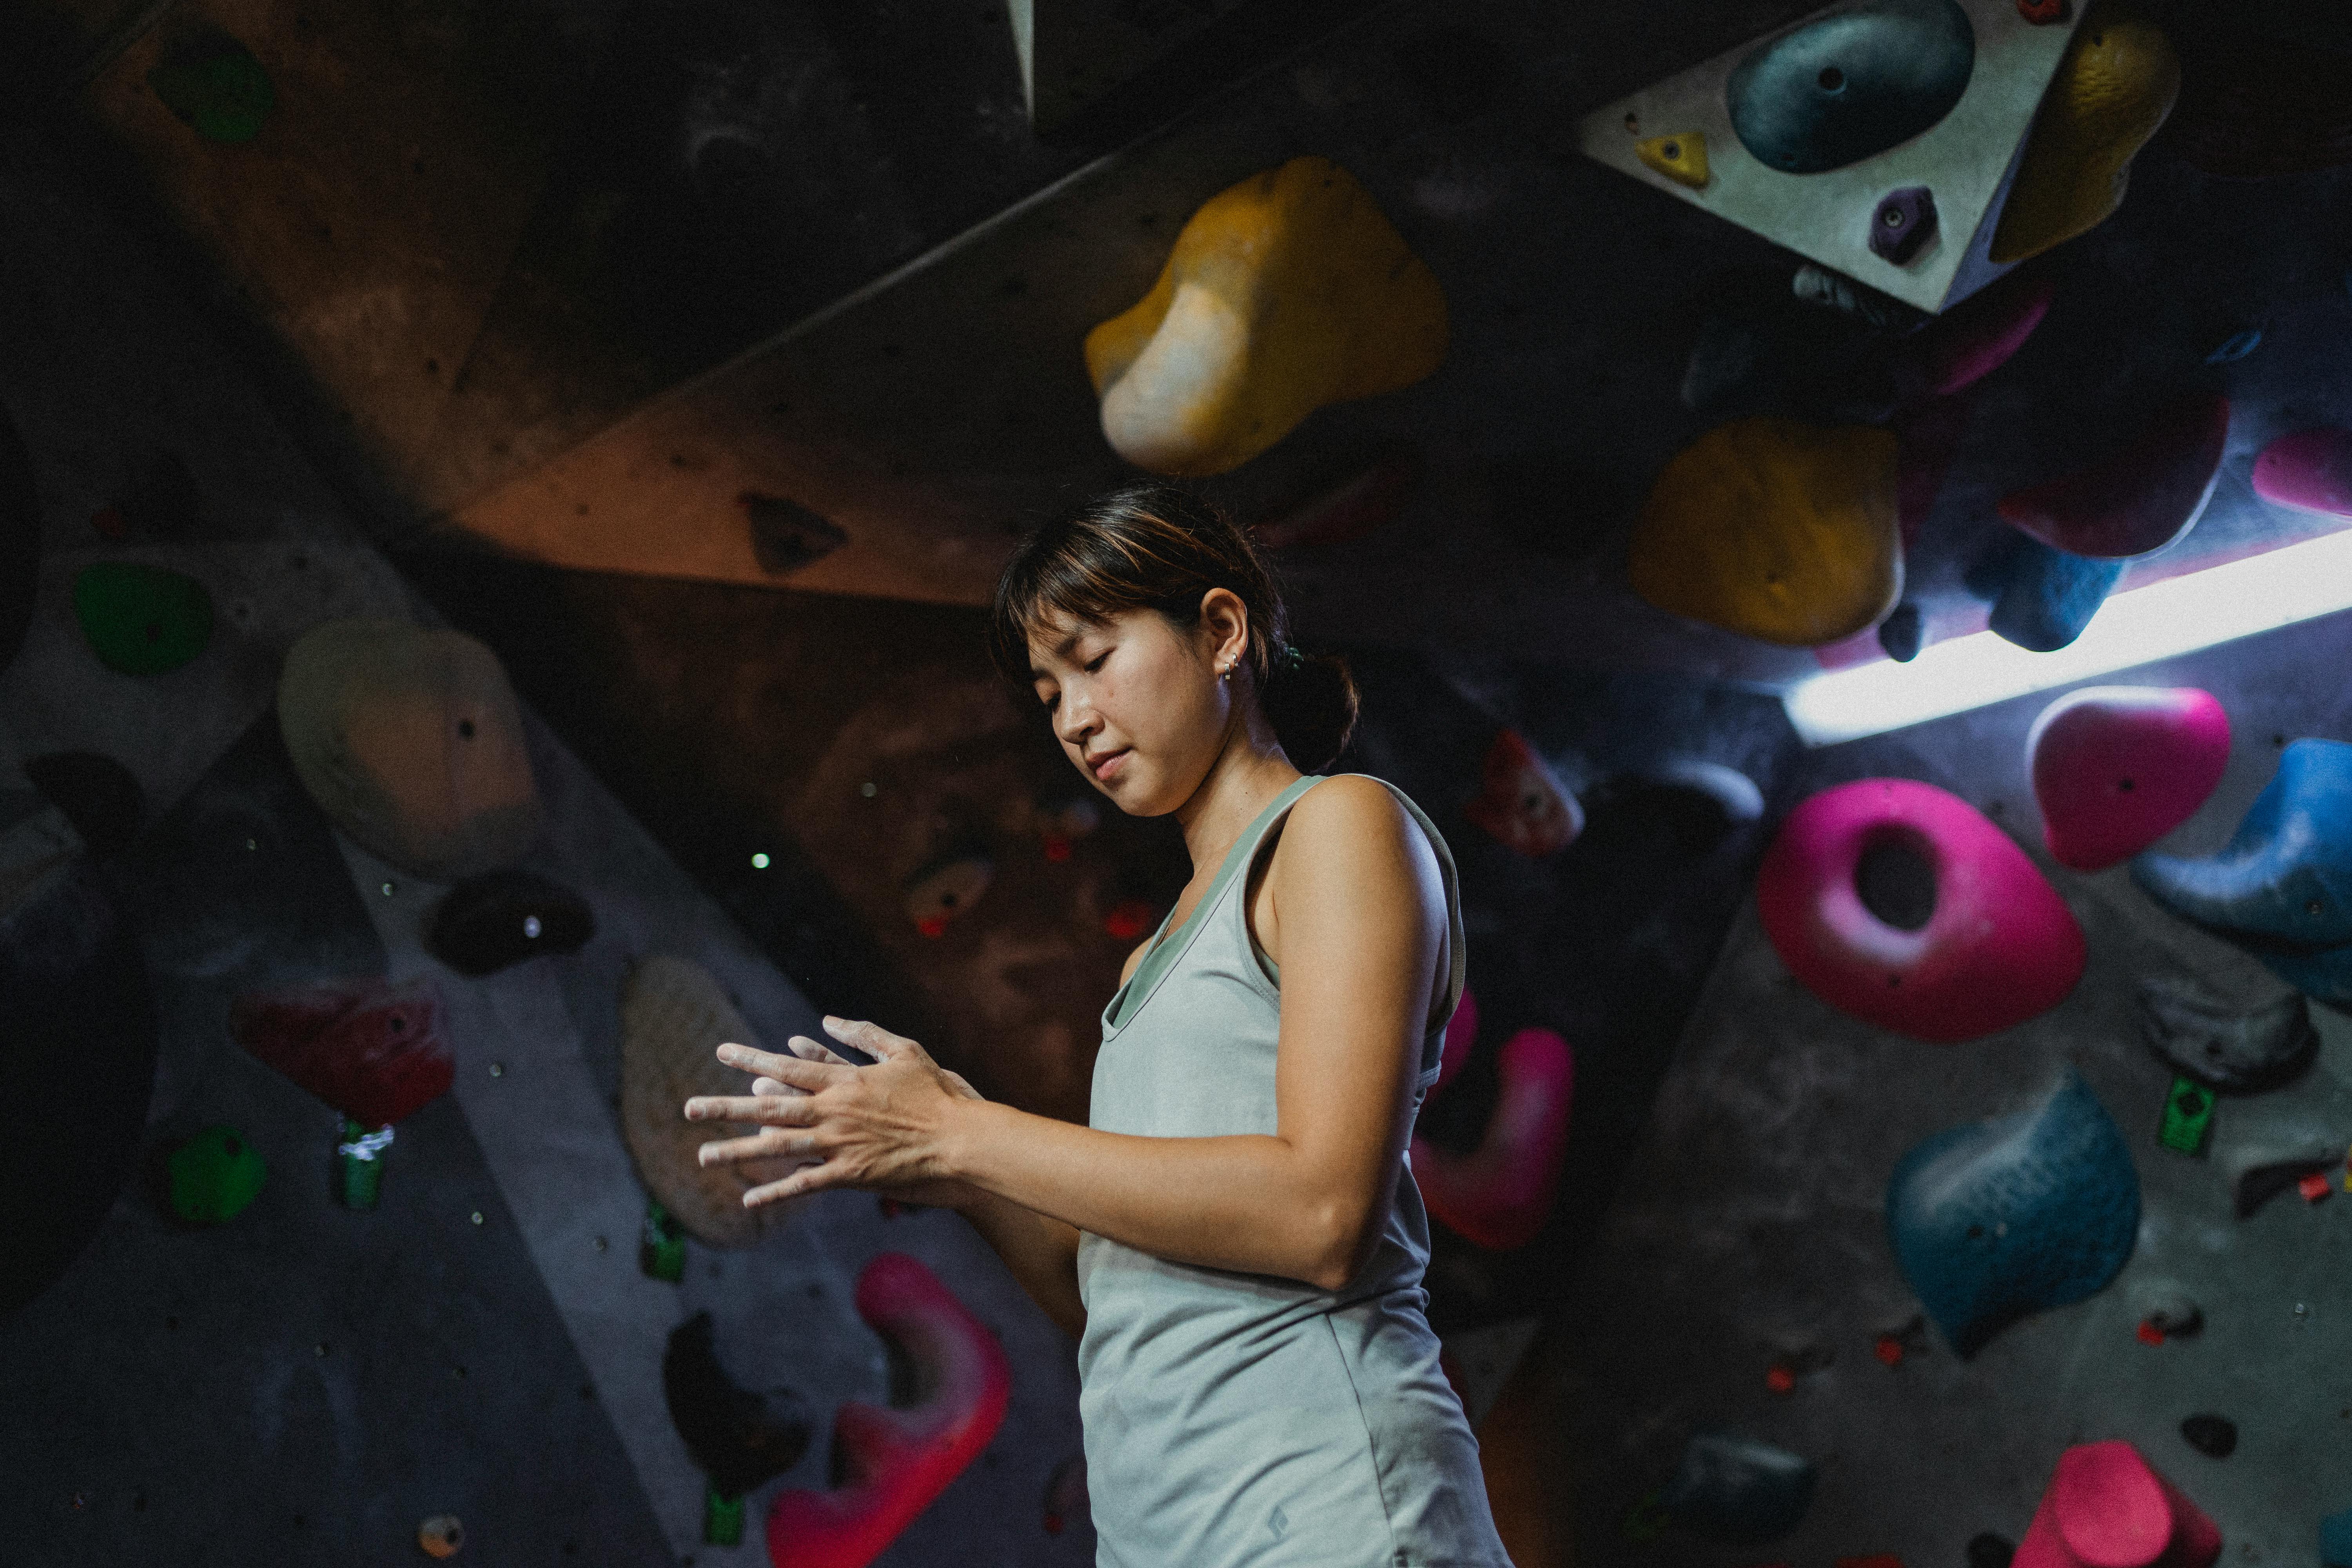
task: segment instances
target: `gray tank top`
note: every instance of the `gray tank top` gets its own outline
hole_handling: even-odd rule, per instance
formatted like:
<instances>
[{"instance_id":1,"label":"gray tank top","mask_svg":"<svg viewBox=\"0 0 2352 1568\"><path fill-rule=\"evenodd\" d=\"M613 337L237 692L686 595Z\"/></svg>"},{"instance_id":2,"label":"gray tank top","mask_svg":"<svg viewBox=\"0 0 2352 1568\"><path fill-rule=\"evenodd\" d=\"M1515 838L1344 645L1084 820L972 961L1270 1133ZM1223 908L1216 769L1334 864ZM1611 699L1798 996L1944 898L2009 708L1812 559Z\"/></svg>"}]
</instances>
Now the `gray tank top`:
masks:
<instances>
[{"instance_id":1,"label":"gray tank top","mask_svg":"<svg viewBox=\"0 0 2352 1568\"><path fill-rule=\"evenodd\" d=\"M1409 1168L1402 1159L1381 1242L1360 1275L1337 1292L1287 1279L1172 1263L1091 1234L1081 1234L1076 1275L1088 1316L1079 1350L1080 1401L1099 1568L1509 1568L1489 1513L1475 1440L1439 1364L1439 1347L1425 1321L1428 1221ZM1091 1126L1150 1137L1275 1133L1279 973L1248 932L1245 898L1253 869L1297 799L1320 779L1307 775L1284 791L1240 837L1186 923L1160 942L1110 1002L1092 1081ZM1413 1112L1435 1079L1444 1029L1463 990L1464 937L1454 863L1434 825L1404 793L1381 780L1426 833L1444 874L1450 974L1423 1042Z\"/></svg>"}]
</instances>

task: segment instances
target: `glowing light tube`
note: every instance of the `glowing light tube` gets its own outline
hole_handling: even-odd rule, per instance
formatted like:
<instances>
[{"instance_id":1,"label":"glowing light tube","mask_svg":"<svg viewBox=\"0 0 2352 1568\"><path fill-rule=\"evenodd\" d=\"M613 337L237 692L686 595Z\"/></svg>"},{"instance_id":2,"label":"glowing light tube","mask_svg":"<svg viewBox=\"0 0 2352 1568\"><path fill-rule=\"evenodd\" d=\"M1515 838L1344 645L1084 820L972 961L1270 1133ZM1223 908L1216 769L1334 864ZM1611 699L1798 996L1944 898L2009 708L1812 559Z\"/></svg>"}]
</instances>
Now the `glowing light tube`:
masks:
<instances>
[{"instance_id":1,"label":"glowing light tube","mask_svg":"<svg viewBox=\"0 0 2352 1568\"><path fill-rule=\"evenodd\" d=\"M1822 746L1880 733L2126 668L2167 658L2352 607L2352 530L2346 530L2112 595L2074 643L2053 652L2032 653L1985 631L1927 647L1908 665L1887 660L1811 676L1784 693L1784 706L1793 726L1807 745Z\"/></svg>"}]
</instances>

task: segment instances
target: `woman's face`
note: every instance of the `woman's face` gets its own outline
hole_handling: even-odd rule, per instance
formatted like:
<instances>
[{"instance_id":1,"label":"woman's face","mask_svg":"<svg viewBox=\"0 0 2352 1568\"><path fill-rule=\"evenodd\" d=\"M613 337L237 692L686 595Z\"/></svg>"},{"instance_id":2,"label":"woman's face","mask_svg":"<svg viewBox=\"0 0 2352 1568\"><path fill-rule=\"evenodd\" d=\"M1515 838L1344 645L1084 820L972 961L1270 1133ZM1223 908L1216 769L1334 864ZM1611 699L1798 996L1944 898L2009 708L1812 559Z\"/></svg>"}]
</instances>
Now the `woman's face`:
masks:
<instances>
[{"instance_id":1,"label":"woman's face","mask_svg":"<svg viewBox=\"0 0 2352 1568\"><path fill-rule=\"evenodd\" d=\"M1220 588L1207 597L1202 626L1186 634L1152 609L1127 610L1104 622L1049 621L1030 637L1034 685L1065 753L1092 784L1130 816L1150 816L1171 812L1192 795L1220 752L1240 683L1220 680L1218 670L1238 661L1246 647L1247 628L1238 597Z\"/></svg>"}]
</instances>

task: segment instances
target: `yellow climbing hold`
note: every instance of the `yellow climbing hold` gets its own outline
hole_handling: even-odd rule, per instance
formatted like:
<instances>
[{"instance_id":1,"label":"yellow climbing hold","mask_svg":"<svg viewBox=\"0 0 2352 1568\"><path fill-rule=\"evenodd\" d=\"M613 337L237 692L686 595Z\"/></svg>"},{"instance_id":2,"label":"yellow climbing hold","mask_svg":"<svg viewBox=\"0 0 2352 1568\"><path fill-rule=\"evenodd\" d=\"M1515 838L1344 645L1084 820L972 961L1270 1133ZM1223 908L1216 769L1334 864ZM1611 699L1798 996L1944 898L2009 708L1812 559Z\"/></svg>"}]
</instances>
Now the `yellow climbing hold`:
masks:
<instances>
[{"instance_id":1,"label":"yellow climbing hold","mask_svg":"<svg viewBox=\"0 0 2352 1568\"><path fill-rule=\"evenodd\" d=\"M1901 593L1902 558L1897 516L1897 441L1890 432L1865 426L1816 427L1778 417L1738 420L1709 432L1673 458L1660 475L1635 526L1631 552L1631 583L1642 596L1663 609L1763 640L1790 646L1818 646L1854 635L1890 611Z\"/></svg>"},{"instance_id":2,"label":"yellow climbing hold","mask_svg":"<svg viewBox=\"0 0 2352 1568\"><path fill-rule=\"evenodd\" d=\"M1228 472L1274 444L1320 405L1394 391L1428 376L1444 354L1447 308L1442 289L1351 174L1327 159L1299 157L1219 193L1189 219L1152 289L1134 308L1094 328L1084 345L1106 436L1118 454L1144 469L1173 477Z\"/></svg>"},{"instance_id":3,"label":"yellow climbing hold","mask_svg":"<svg viewBox=\"0 0 2352 1568\"><path fill-rule=\"evenodd\" d=\"M1710 181L1706 140L1702 133L1695 132L1649 138L1635 142L1636 155L1645 166L1668 178L1693 188L1703 188Z\"/></svg>"},{"instance_id":4,"label":"yellow climbing hold","mask_svg":"<svg viewBox=\"0 0 2352 1568\"><path fill-rule=\"evenodd\" d=\"M2173 107L2181 81L2180 63L2162 30L2128 12L2103 5L2078 30L2040 108L1990 247L1990 260L2003 264L2021 260L2096 226L2122 205L2134 155L2155 133Z\"/></svg>"}]
</instances>

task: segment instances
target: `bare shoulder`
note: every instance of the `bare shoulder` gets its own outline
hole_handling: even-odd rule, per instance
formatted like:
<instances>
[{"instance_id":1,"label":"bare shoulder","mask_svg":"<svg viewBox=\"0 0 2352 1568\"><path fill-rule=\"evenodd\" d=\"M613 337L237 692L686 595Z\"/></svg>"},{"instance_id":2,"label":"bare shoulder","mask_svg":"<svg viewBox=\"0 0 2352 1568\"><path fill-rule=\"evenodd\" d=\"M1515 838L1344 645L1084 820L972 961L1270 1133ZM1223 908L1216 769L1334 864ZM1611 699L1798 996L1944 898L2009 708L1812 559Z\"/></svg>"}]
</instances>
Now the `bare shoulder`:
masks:
<instances>
[{"instance_id":1,"label":"bare shoulder","mask_svg":"<svg viewBox=\"0 0 2352 1568\"><path fill-rule=\"evenodd\" d=\"M1335 876L1375 892L1396 889L1420 879L1425 874L1434 880L1435 860L1427 838L1391 789L1374 778L1359 774L1333 775L1306 791L1293 806L1275 854L1274 876L1288 881L1302 873L1322 884Z\"/></svg>"}]
</instances>

